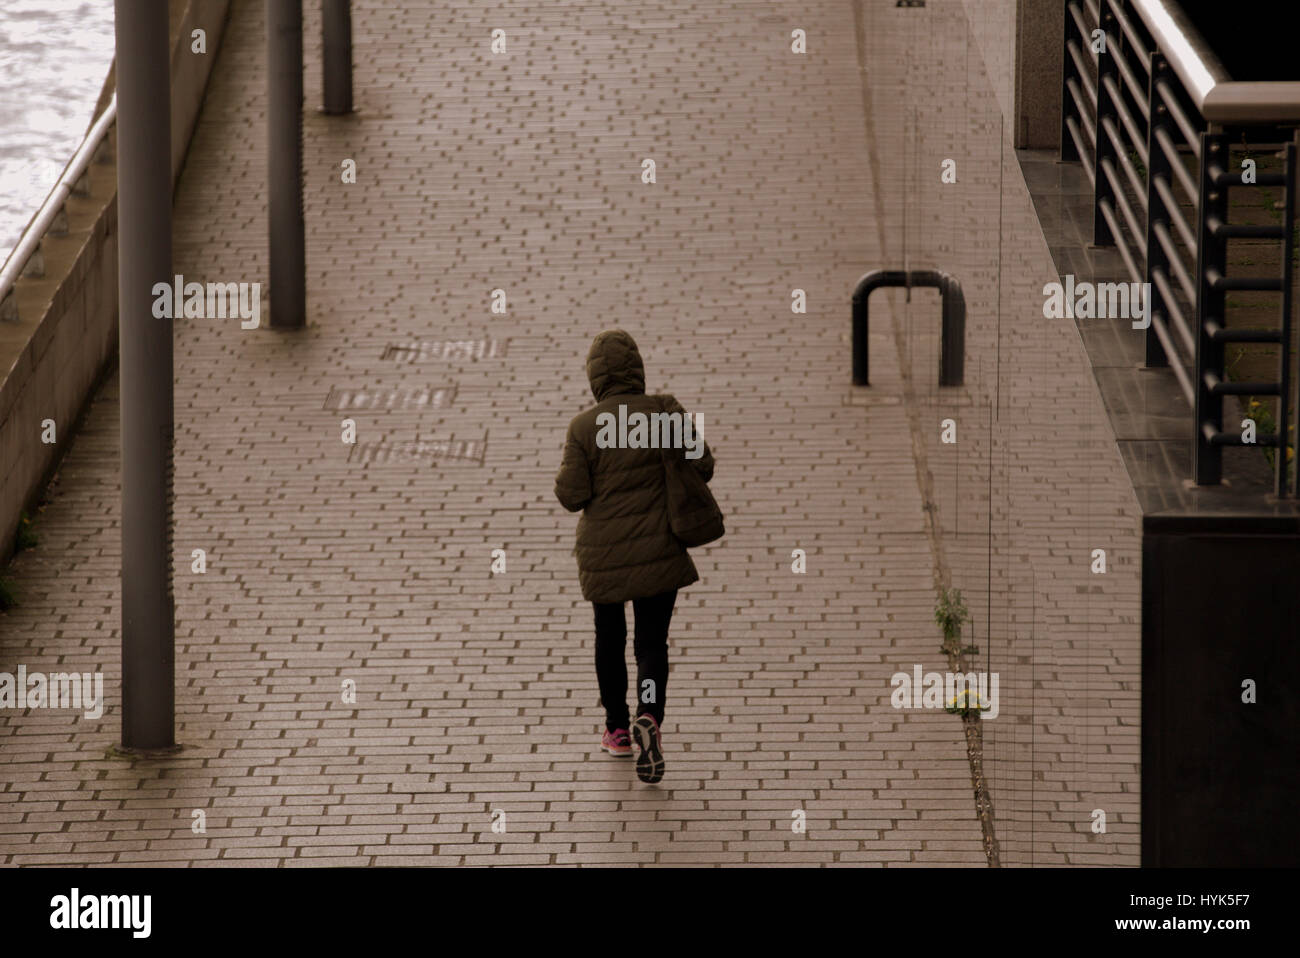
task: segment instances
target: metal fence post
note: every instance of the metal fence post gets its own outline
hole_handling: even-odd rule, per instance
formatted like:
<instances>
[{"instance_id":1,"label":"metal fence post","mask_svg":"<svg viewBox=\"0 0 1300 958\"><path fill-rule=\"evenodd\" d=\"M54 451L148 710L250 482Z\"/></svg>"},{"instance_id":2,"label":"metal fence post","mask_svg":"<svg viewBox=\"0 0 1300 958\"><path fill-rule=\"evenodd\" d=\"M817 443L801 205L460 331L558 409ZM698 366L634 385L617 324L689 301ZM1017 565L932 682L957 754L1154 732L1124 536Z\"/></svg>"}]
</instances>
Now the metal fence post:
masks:
<instances>
[{"instance_id":1,"label":"metal fence post","mask_svg":"<svg viewBox=\"0 0 1300 958\"><path fill-rule=\"evenodd\" d=\"M1070 7L1072 0L1062 0L1064 7L1064 23L1062 51L1061 113L1059 158L1063 162L1078 162L1080 157L1067 123L1073 98L1069 88L1070 78L1076 78L1076 82L1081 84L1081 80L1077 79L1077 71L1069 50L1072 17Z\"/></svg>"},{"instance_id":2,"label":"metal fence post","mask_svg":"<svg viewBox=\"0 0 1300 958\"><path fill-rule=\"evenodd\" d=\"M1283 239L1281 269L1282 315L1280 353L1281 360L1278 408L1276 424L1278 439L1274 494L1281 498L1300 493L1300 488L1293 488L1289 475L1291 467L1287 454L1292 442L1289 434L1295 426L1291 416L1292 368L1291 346L1293 325L1292 316L1293 290L1292 278L1294 246L1297 147L1292 141L1285 146ZM1295 441L1296 473L1300 478L1300 441ZM1297 401L1296 417L1300 417L1300 401Z\"/></svg>"},{"instance_id":3,"label":"metal fence post","mask_svg":"<svg viewBox=\"0 0 1300 958\"><path fill-rule=\"evenodd\" d=\"M1163 316L1168 316L1160 289L1153 280L1153 273L1158 270L1167 277L1170 268L1167 256L1155 229L1157 222L1168 228L1169 216L1156 185L1157 178L1170 179L1172 172L1168 159L1157 138L1157 131L1171 126L1169 113L1158 90L1158 83L1162 81L1168 68L1164 55L1154 51L1151 56L1148 90L1148 101L1150 113L1146 142L1148 161L1146 180L1147 204L1145 281L1148 300L1148 312L1151 322L1145 332L1145 366L1150 367L1168 366L1168 358L1156 332L1154 317L1159 313Z\"/></svg>"},{"instance_id":4,"label":"metal fence post","mask_svg":"<svg viewBox=\"0 0 1300 958\"><path fill-rule=\"evenodd\" d=\"M121 531L122 748L131 752L174 748L174 615L171 534L173 426L173 321L153 316L154 286L161 283L172 300L172 193L168 0L115 0L115 18L118 148L118 242L122 506Z\"/></svg>"},{"instance_id":5,"label":"metal fence post","mask_svg":"<svg viewBox=\"0 0 1300 958\"><path fill-rule=\"evenodd\" d=\"M1222 288L1216 288L1214 277L1224 277L1226 270L1226 240L1211 228L1212 222L1228 222L1228 188L1214 184L1214 171L1227 169L1229 144L1226 135L1202 133L1198 192L1196 342L1194 369L1195 402L1194 417L1194 476L1197 485L1218 484L1222 477L1222 449L1206 436L1207 428L1214 434L1223 428L1223 397L1211 390L1208 374L1217 382L1223 379L1224 344L1211 338L1207 330L1207 320L1212 319L1225 326L1226 295Z\"/></svg>"},{"instance_id":6,"label":"metal fence post","mask_svg":"<svg viewBox=\"0 0 1300 958\"><path fill-rule=\"evenodd\" d=\"M1114 19L1110 12L1111 0L1099 0L1099 27L1105 36L1105 46L1098 56L1096 143L1094 159L1094 246L1114 246L1114 238L1101 211L1103 201L1108 200L1114 205L1114 189L1103 167L1103 161L1109 158L1115 167L1115 149L1103 122L1105 118L1117 119L1117 112L1112 104L1105 80L1107 76L1118 77L1118 70L1111 48L1112 39L1110 29Z\"/></svg>"}]
</instances>

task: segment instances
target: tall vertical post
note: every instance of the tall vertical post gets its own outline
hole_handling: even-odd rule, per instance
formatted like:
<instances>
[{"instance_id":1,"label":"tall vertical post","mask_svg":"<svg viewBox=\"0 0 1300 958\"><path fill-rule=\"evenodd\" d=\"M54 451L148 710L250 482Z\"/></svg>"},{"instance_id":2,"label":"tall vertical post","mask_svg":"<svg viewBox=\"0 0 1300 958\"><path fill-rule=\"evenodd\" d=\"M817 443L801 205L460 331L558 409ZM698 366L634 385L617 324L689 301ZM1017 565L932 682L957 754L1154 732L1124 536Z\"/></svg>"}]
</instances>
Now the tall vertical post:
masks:
<instances>
[{"instance_id":1,"label":"tall vertical post","mask_svg":"<svg viewBox=\"0 0 1300 958\"><path fill-rule=\"evenodd\" d=\"M1300 488L1293 492L1289 477L1291 464L1286 457L1292 442L1300 452L1300 442L1292 441L1291 434L1294 425L1291 407L1292 381L1292 311L1293 295L1292 272L1293 264L1296 185L1296 146L1293 141L1285 146L1283 239L1280 269L1282 322L1281 327L1279 394L1276 422L1278 441L1275 463L1275 495L1281 499L1300 492ZM1300 460L1296 460L1296 471L1300 478Z\"/></svg>"},{"instance_id":2,"label":"tall vertical post","mask_svg":"<svg viewBox=\"0 0 1300 958\"><path fill-rule=\"evenodd\" d=\"M322 0L323 110L326 114L346 114L353 110L352 90L352 45L350 7L350 0Z\"/></svg>"},{"instance_id":3,"label":"tall vertical post","mask_svg":"<svg viewBox=\"0 0 1300 958\"><path fill-rule=\"evenodd\" d=\"M1062 162L1079 161L1080 157L1068 125L1068 119L1071 113L1073 100L1070 88L1071 78L1082 88L1071 54L1070 48L1073 18L1070 8L1071 0L1060 0L1064 5L1064 24L1062 46L1061 112L1059 157ZM1081 38L1080 50L1087 50L1086 38Z\"/></svg>"},{"instance_id":4,"label":"tall vertical post","mask_svg":"<svg viewBox=\"0 0 1300 958\"><path fill-rule=\"evenodd\" d=\"M1226 239L1214 231L1213 224L1228 222L1229 199L1227 186L1216 183L1217 176L1228 168L1229 138L1215 127L1213 132L1201 133L1201 157L1198 188L1196 342L1194 362L1194 476L1197 485L1220 484L1222 476L1222 447L1210 442L1207 432L1218 433L1223 429L1223 396L1211 389L1211 383L1221 381L1224 375L1224 344L1209 337L1206 324L1211 320L1226 327L1226 296L1221 286L1216 288L1214 278L1226 273Z\"/></svg>"},{"instance_id":5,"label":"tall vertical post","mask_svg":"<svg viewBox=\"0 0 1300 958\"><path fill-rule=\"evenodd\" d=\"M306 323L305 284L305 243L302 198L302 141L303 69L301 0L266 0L268 80L268 154L270 294L271 304L270 325L279 328L300 328Z\"/></svg>"},{"instance_id":6,"label":"tall vertical post","mask_svg":"<svg viewBox=\"0 0 1300 958\"><path fill-rule=\"evenodd\" d=\"M1117 165L1115 147L1106 128L1106 120L1116 121L1118 116L1106 79L1118 80L1119 74L1111 44L1119 38L1111 36L1111 29L1114 19L1110 11L1110 0L1099 0L1099 29L1103 31L1105 45L1098 55L1096 136L1094 159L1094 246L1114 246L1115 241L1102 210L1104 202L1115 205L1114 188L1105 169L1107 160L1113 166Z\"/></svg>"},{"instance_id":7,"label":"tall vertical post","mask_svg":"<svg viewBox=\"0 0 1300 958\"><path fill-rule=\"evenodd\" d=\"M1172 175L1171 166L1158 137L1159 132L1171 127L1171 119L1159 87L1168 77L1168 65L1162 53L1153 52L1150 59L1148 94L1149 116L1147 141L1148 167L1146 174L1147 205L1145 277L1149 325L1145 333L1145 366L1151 368L1168 366L1168 358L1158 335L1156 323L1164 323L1168 330L1174 328L1160 286L1154 279L1158 273L1163 280L1169 276L1170 264L1157 228L1168 230L1170 213L1165 208L1162 194L1157 187L1158 182L1168 184Z\"/></svg>"},{"instance_id":8,"label":"tall vertical post","mask_svg":"<svg viewBox=\"0 0 1300 958\"><path fill-rule=\"evenodd\" d=\"M115 0L117 110L118 238L122 492L122 577L121 600L122 664L122 748L131 752L174 748L174 615L171 532L173 414L173 354L171 321L153 316L154 284L172 288L170 65L167 0Z\"/></svg>"}]
</instances>

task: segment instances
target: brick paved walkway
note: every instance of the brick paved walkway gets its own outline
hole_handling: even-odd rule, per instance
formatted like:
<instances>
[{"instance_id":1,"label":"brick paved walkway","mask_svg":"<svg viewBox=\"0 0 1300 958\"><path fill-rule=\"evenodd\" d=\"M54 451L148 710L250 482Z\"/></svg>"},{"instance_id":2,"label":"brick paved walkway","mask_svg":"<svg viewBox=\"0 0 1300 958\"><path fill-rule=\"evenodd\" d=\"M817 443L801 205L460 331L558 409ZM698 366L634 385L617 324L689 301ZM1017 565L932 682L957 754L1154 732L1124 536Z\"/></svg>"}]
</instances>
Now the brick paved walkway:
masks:
<instances>
[{"instance_id":1,"label":"brick paved walkway","mask_svg":"<svg viewBox=\"0 0 1300 958\"><path fill-rule=\"evenodd\" d=\"M891 709L889 675L903 669L944 670L933 621L934 567L887 296L880 296L869 392L849 387L847 294L860 273L900 254L893 197L903 136L882 98L904 63L889 50L914 27L872 7L818 1L788 15L772 3L516 4L356 2L356 117L319 116L319 26L307 4L306 202L311 327L300 334L240 330L237 319L176 321L176 557L178 758L132 764L104 757L119 735L117 382L99 395L38 523L41 544L10 567L24 604L0 618L0 669L103 668L110 707L97 723L63 710L0 714L0 863L229 864L984 864L960 722L944 712ZM629 765L593 752L599 722L589 607L581 601L571 549L574 520L551 496L566 422L590 400L581 362L592 334L616 325L641 342L651 389L671 391L705 419L730 535L695 558L704 580L684 593L675 616L665 732L669 773L660 787L639 785ZM175 270L196 281L265 281L264 29L258 5L237 0L176 204ZM342 418L356 419L359 442L475 440L483 461L361 461L339 438ZM988 277L971 283L970 407L992 381ZM445 388L437 408L325 409L331 391L417 392ZM1071 806L1022 805L1008 784L1014 827L1078 830ZM858 45L881 73L869 137ZM1063 731L1011 697L1003 683L1006 722L1045 721L1038 743ZM942 83L982 82L977 56L945 65ZM455 349L389 346L491 339L498 345L474 359ZM974 545L952 558L954 581L975 592ZM1027 371L1047 390L1058 377L1044 343ZM933 365L933 341L904 354L916 377ZM963 508L978 518L977 478L961 488ZM1033 247L1031 223L1019 218L1010 241ZM808 291L808 315L791 315L791 289ZM794 27L808 31L809 54L789 52ZM490 53L490 31L507 30L508 53ZM1075 839L1061 833L1049 854L1065 861ZM807 550L808 573L791 573L791 550ZM192 549L207 550L207 574L190 572ZM357 184L339 182L344 158L357 160ZM640 182L643 158L656 159L657 183ZM955 31L959 6L931 4ZM507 572L491 575L492 550L506 550ZM489 310L496 288L507 294L507 315ZM1102 437L1100 407L1079 417ZM947 475L928 449L940 494ZM932 416L919 394L913 416Z\"/></svg>"},{"instance_id":2,"label":"brick paved walkway","mask_svg":"<svg viewBox=\"0 0 1300 958\"><path fill-rule=\"evenodd\" d=\"M897 10L890 4L863 4L863 42L885 216L877 218L889 264L945 268L961 279L967 303L966 389L937 388L939 297L931 291L914 293L909 305L896 293L894 318L908 367L942 548L940 561L972 609L979 666L1001 675L999 718L983 724L985 757L1003 865L1139 864L1140 514L1078 333L1071 322L1043 318L1043 285L1058 279L1012 147L999 151L1000 109L985 75L983 58L959 2L930 2L925 9ZM980 22L994 70L1005 71L1010 39ZM951 417L957 425L957 443L942 444L940 422ZM1106 574L1092 573L1093 549L1106 550ZM955 160L957 183L940 182L945 159ZM1105 833L1093 832L1096 809L1105 812ZM1006 22L997 3L981 15Z\"/></svg>"}]
</instances>

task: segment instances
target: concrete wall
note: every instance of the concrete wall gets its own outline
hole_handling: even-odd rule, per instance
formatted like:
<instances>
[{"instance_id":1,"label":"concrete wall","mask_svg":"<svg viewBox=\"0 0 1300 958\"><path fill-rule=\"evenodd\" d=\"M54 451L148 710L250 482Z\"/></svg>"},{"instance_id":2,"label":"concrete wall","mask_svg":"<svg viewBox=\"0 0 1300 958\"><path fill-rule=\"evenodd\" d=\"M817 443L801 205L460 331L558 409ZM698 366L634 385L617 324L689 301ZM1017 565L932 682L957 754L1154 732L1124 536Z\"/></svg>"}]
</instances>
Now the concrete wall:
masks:
<instances>
[{"instance_id":1,"label":"concrete wall","mask_svg":"<svg viewBox=\"0 0 1300 958\"><path fill-rule=\"evenodd\" d=\"M1016 35L1016 121L1014 145L1018 148L1059 149L1061 114L1064 13L1064 5L1058 0L1019 0Z\"/></svg>"},{"instance_id":2,"label":"concrete wall","mask_svg":"<svg viewBox=\"0 0 1300 958\"><path fill-rule=\"evenodd\" d=\"M1020 0L962 0L970 25L970 33L981 56L996 100L1009 126L1014 115L1015 95L1015 56L1017 9Z\"/></svg>"},{"instance_id":3,"label":"concrete wall","mask_svg":"<svg viewBox=\"0 0 1300 958\"><path fill-rule=\"evenodd\" d=\"M1295 641L1300 614L1300 595L1295 588L1296 555L1300 554L1300 518L1187 515L1146 515L1142 548L1143 604L1142 635L1142 863L1143 867L1226 868L1294 867L1300 854L1300 818L1295 815L1295 797L1300 790L1300 702L1291 679L1300 671L1300 644ZM1246 680L1254 682L1254 694L1247 697Z\"/></svg>"},{"instance_id":4,"label":"concrete wall","mask_svg":"<svg viewBox=\"0 0 1300 958\"><path fill-rule=\"evenodd\" d=\"M33 507L74 435L77 419L101 377L116 356L118 307L116 176L114 132L106 161L91 165L89 195L68 199L68 234L43 239L44 276L20 279L14 291L18 322L0 322L0 536L0 562L9 557L22 510ZM172 0L169 11L172 43L171 104L173 183L178 179L189 140L198 117L227 16L229 0ZM198 27L207 32L207 54L191 54L191 32ZM115 81L111 71L96 109L96 118L106 106ZM54 420L56 442L42 443L43 420Z\"/></svg>"},{"instance_id":5,"label":"concrete wall","mask_svg":"<svg viewBox=\"0 0 1300 958\"><path fill-rule=\"evenodd\" d=\"M1059 146L1062 48L1064 5L1058 0L963 0L971 31L1016 148L1055 149Z\"/></svg>"}]
</instances>

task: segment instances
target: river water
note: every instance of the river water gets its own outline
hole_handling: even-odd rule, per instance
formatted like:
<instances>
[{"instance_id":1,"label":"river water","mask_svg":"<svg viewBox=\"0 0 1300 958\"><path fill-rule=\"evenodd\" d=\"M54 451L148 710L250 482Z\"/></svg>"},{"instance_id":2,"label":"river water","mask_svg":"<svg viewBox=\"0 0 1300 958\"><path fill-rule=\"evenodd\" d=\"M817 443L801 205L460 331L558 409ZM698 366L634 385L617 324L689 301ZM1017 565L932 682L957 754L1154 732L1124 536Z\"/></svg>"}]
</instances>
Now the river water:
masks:
<instances>
[{"instance_id":1,"label":"river water","mask_svg":"<svg viewBox=\"0 0 1300 958\"><path fill-rule=\"evenodd\" d=\"M92 119L93 109L114 56L114 0L0 0L0 264L4 261L80 143Z\"/></svg>"}]
</instances>

